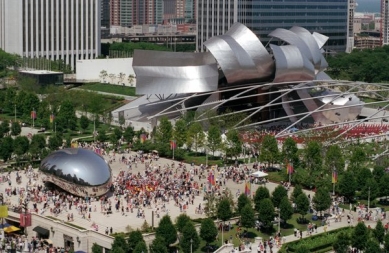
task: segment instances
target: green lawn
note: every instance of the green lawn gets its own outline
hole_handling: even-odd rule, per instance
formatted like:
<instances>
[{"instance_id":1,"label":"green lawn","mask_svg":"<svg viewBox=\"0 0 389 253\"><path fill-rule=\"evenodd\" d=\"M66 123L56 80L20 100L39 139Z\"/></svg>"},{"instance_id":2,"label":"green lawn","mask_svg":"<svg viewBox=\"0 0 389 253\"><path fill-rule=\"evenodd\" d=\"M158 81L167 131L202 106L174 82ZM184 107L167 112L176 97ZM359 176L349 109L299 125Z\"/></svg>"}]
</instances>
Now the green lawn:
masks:
<instances>
[{"instance_id":1,"label":"green lawn","mask_svg":"<svg viewBox=\"0 0 389 253\"><path fill-rule=\"evenodd\" d=\"M95 83L93 84L86 84L79 87L81 89L104 92L108 93L124 95L129 96L136 96L135 93L135 87L131 87L118 85L106 84L99 83Z\"/></svg>"},{"instance_id":2,"label":"green lawn","mask_svg":"<svg viewBox=\"0 0 389 253\"><path fill-rule=\"evenodd\" d=\"M361 97L361 100L366 103L377 102L382 101L381 103L377 103L369 105L370 104L365 105L368 107L372 107L374 108L386 106L389 103L385 101L384 101L371 98L367 97Z\"/></svg>"}]
</instances>

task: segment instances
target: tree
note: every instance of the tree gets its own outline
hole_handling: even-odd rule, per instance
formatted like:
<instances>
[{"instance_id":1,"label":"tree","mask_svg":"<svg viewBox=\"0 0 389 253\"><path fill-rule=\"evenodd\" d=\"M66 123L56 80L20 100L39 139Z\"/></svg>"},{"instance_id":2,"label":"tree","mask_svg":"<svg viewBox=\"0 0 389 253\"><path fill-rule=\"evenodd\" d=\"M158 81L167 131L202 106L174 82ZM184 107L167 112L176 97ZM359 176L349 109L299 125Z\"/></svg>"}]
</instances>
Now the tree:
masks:
<instances>
[{"instance_id":1,"label":"tree","mask_svg":"<svg viewBox=\"0 0 389 253\"><path fill-rule=\"evenodd\" d=\"M374 241L371 237L366 243L366 247L364 252L369 253L367 252L377 253L381 252L381 249L379 244L375 239Z\"/></svg>"},{"instance_id":2,"label":"tree","mask_svg":"<svg viewBox=\"0 0 389 253\"><path fill-rule=\"evenodd\" d=\"M8 134L10 130L9 124L7 120L5 120L1 122L0 127L0 137L4 137L3 136Z\"/></svg>"},{"instance_id":3,"label":"tree","mask_svg":"<svg viewBox=\"0 0 389 253\"><path fill-rule=\"evenodd\" d=\"M361 193L361 197L364 199L368 199L370 197L371 201L372 200L376 199L379 195L379 186L376 181L372 178L368 178L365 185L362 189Z\"/></svg>"},{"instance_id":4,"label":"tree","mask_svg":"<svg viewBox=\"0 0 389 253\"><path fill-rule=\"evenodd\" d=\"M93 243L92 248L92 253L103 253L103 248L99 245L97 243Z\"/></svg>"},{"instance_id":5,"label":"tree","mask_svg":"<svg viewBox=\"0 0 389 253\"><path fill-rule=\"evenodd\" d=\"M240 215L242 210L246 205L251 205L251 200L246 196L247 195L243 193L238 197L237 204L237 210Z\"/></svg>"},{"instance_id":6,"label":"tree","mask_svg":"<svg viewBox=\"0 0 389 253\"><path fill-rule=\"evenodd\" d=\"M213 157L215 152L216 151L220 149L222 141L221 137L221 133L219 127L214 125L211 125L208 131L208 137L207 139L208 143L208 147L212 153Z\"/></svg>"},{"instance_id":7,"label":"tree","mask_svg":"<svg viewBox=\"0 0 389 253\"><path fill-rule=\"evenodd\" d=\"M139 241L141 242L138 242L134 250L133 249L133 253L148 253L148 251L146 243L143 241Z\"/></svg>"},{"instance_id":8,"label":"tree","mask_svg":"<svg viewBox=\"0 0 389 253\"><path fill-rule=\"evenodd\" d=\"M232 217L232 212L230 202L226 197L225 197L220 200L220 201L217 208L217 217L221 219L221 220L225 222L226 221Z\"/></svg>"},{"instance_id":9,"label":"tree","mask_svg":"<svg viewBox=\"0 0 389 253\"><path fill-rule=\"evenodd\" d=\"M205 241L208 243L212 243L215 239L218 233L217 227L216 226L213 220L209 218L207 218L202 221L200 229L200 237Z\"/></svg>"},{"instance_id":10,"label":"tree","mask_svg":"<svg viewBox=\"0 0 389 253\"><path fill-rule=\"evenodd\" d=\"M129 143L131 143L132 142L135 135L134 128L132 126L128 126L125 130L123 134L123 138Z\"/></svg>"},{"instance_id":11,"label":"tree","mask_svg":"<svg viewBox=\"0 0 389 253\"><path fill-rule=\"evenodd\" d=\"M8 161L11 157L13 152L13 141L12 137L8 136L3 138L2 138L0 142L0 159L1 157L4 161L4 162Z\"/></svg>"},{"instance_id":12,"label":"tree","mask_svg":"<svg viewBox=\"0 0 389 253\"><path fill-rule=\"evenodd\" d=\"M378 182L380 182L381 178L386 174L384 169L385 169L384 167L376 165L377 166L374 166L372 173L374 179Z\"/></svg>"},{"instance_id":13,"label":"tree","mask_svg":"<svg viewBox=\"0 0 389 253\"><path fill-rule=\"evenodd\" d=\"M112 138L110 139L114 140L112 142L113 144L117 144L120 139L122 138L122 131L118 128L117 127L113 129L113 133L111 135Z\"/></svg>"},{"instance_id":14,"label":"tree","mask_svg":"<svg viewBox=\"0 0 389 253\"><path fill-rule=\"evenodd\" d=\"M11 134L12 136L16 136L20 134L22 129L21 130L21 126L19 122L17 122L13 121L11 125Z\"/></svg>"},{"instance_id":15,"label":"tree","mask_svg":"<svg viewBox=\"0 0 389 253\"><path fill-rule=\"evenodd\" d=\"M254 196L254 201L255 209L258 213L259 212L260 206L260 202L264 199L270 198L270 194L268 189L265 187L258 187Z\"/></svg>"},{"instance_id":16,"label":"tree","mask_svg":"<svg viewBox=\"0 0 389 253\"><path fill-rule=\"evenodd\" d=\"M369 237L369 232L367 228L364 223L360 222L359 222L355 228L352 233L351 240L351 246L359 250L364 250L366 247L366 242L368 241Z\"/></svg>"},{"instance_id":17,"label":"tree","mask_svg":"<svg viewBox=\"0 0 389 253\"><path fill-rule=\"evenodd\" d=\"M251 204L246 204L248 205L244 206L240 214L240 221L242 226L246 228L250 228L254 226L255 224L255 214Z\"/></svg>"},{"instance_id":18,"label":"tree","mask_svg":"<svg viewBox=\"0 0 389 253\"><path fill-rule=\"evenodd\" d=\"M295 202L298 196L303 193L301 185L296 185L293 190L291 195L291 199L294 203Z\"/></svg>"},{"instance_id":19,"label":"tree","mask_svg":"<svg viewBox=\"0 0 389 253\"><path fill-rule=\"evenodd\" d=\"M114 240L111 249L113 251L117 249L120 249L124 251L122 252L126 252L125 253L129 251L128 245L123 235L118 235L114 237Z\"/></svg>"},{"instance_id":20,"label":"tree","mask_svg":"<svg viewBox=\"0 0 389 253\"><path fill-rule=\"evenodd\" d=\"M173 135L177 145L177 147L181 147L185 144L187 135L187 123L182 119L178 119L175 124L174 128L174 132Z\"/></svg>"},{"instance_id":21,"label":"tree","mask_svg":"<svg viewBox=\"0 0 389 253\"><path fill-rule=\"evenodd\" d=\"M260 203L260 206L258 211L259 213L258 217L261 222L263 223L263 227L266 229L270 229L272 226L272 222L274 219L275 210L272 202L269 198L265 198L267 199L263 199Z\"/></svg>"},{"instance_id":22,"label":"tree","mask_svg":"<svg viewBox=\"0 0 389 253\"><path fill-rule=\"evenodd\" d=\"M358 171L358 169L362 167L367 159L367 157L366 153L363 148L359 147L361 146L356 146L352 152L351 158L350 159L350 163L349 165L352 170Z\"/></svg>"},{"instance_id":23,"label":"tree","mask_svg":"<svg viewBox=\"0 0 389 253\"><path fill-rule=\"evenodd\" d=\"M107 141L108 138L106 133L105 129L101 129L98 133L97 138L98 141L103 142Z\"/></svg>"},{"instance_id":24,"label":"tree","mask_svg":"<svg viewBox=\"0 0 389 253\"><path fill-rule=\"evenodd\" d=\"M307 214L309 208L310 202L309 204L309 200L305 193L302 193L297 197L295 203L296 201L296 209L299 214L303 217Z\"/></svg>"},{"instance_id":25,"label":"tree","mask_svg":"<svg viewBox=\"0 0 389 253\"><path fill-rule=\"evenodd\" d=\"M167 250L166 244L163 238L159 237L156 237L152 242L150 246L150 253L168 253L168 248Z\"/></svg>"},{"instance_id":26,"label":"tree","mask_svg":"<svg viewBox=\"0 0 389 253\"><path fill-rule=\"evenodd\" d=\"M292 162L294 167L297 167L299 164L298 149L296 141L293 138L289 137L285 139L285 140L282 147L282 157L285 163L287 163Z\"/></svg>"},{"instance_id":27,"label":"tree","mask_svg":"<svg viewBox=\"0 0 389 253\"><path fill-rule=\"evenodd\" d=\"M28 151L30 143L29 142L28 138L25 136L17 136L14 140L14 153L19 157L23 155Z\"/></svg>"},{"instance_id":28,"label":"tree","mask_svg":"<svg viewBox=\"0 0 389 253\"><path fill-rule=\"evenodd\" d=\"M278 185L275 189L272 194L272 198L271 199L275 207L279 207L280 203L283 198L288 196L287 190L286 190L284 186L280 185Z\"/></svg>"},{"instance_id":29,"label":"tree","mask_svg":"<svg viewBox=\"0 0 389 253\"><path fill-rule=\"evenodd\" d=\"M389 252L389 233L386 233L385 237L384 235L384 246L385 252Z\"/></svg>"},{"instance_id":30,"label":"tree","mask_svg":"<svg viewBox=\"0 0 389 253\"><path fill-rule=\"evenodd\" d=\"M145 242L142 234L141 231L137 230L130 232L127 241L129 250L131 251L129 252L134 252L134 251L136 247L139 242Z\"/></svg>"},{"instance_id":31,"label":"tree","mask_svg":"<svg viewBox=\"0 0 389 253\"><path fill-rule=\"evenodd\" d=\"M31 144L30 145L29 152L34 156L35 156L41 153L42 150L45 149L46 145L46 141L44 135L36 134L32 136Z\"/></svg>"},{"instance_id":32,"label":"tree","mask_svg":"<svg viewBox=\"0 0 389 253\"><path fill-rule=\"evenodd\" d=\"M193 144L196 152L197 152L199 147L202 147L204 143L205 137L201 124L198 122L192 122L194 123L190 124L187 134L187 145L188 147L192 147Z\"/></svg>"},{"instance_id":33,"label":"tree","mask_svg":"<svg viewBox=\"0 0 389 253\"><path fill-rule=\"evenodd\" d=\"M306 164L307 169L311 171L316 170L320 171L322 167L322 147L320 143L316 141L309 141L304 150L304 156Z\"/></svg>"},{"instance_id":34,"label":"tree","mask_svg":"<svg viewBox=\"0 0 389 253\"><path fill-rule=\"evenodd\" d=\"M339 145L331 145L330 147L329 145L327 152L326 151L325 162L327 171L330 172L334 169L335 169L339 172L343 172L345 166L345 162L343 157L343 153Z\"/></svg>"},{"instance_id":35,"label":"tree","mask_svg":"<svg viewBox=\"0 0 389 253\"><path fill-rule=\"evenodd\" d=\"M62 138L59 134L55 134L49 137L48 145L49 149L53 150L57 150L61 145L62 147L63 142Z\"/></svg>"},{"instance_id":36,"label":"tree","mask_svg":"<svg viewBox=\"0 0 389 253\"><path fill-rule=\"evenodd\" d=\"M194 252L199 248L200 244L200 239L194 226L192 222L188 222L186 226L184 228L182 233L182 237L180 241L180 246L184 253L187 253Z\"/></svg>"},{"instance_id":37,"label":"tree","mask_svg":"<svg viewBox=\"0 0 389 253\"><path fill-rule=\"evenodd\" d=\"M360 168L358 172L357 170L356 177L356 178L358 189L362 189L366 186L367 182L367 179L369 179L373 177L372 173L371 173L370 169L366 168Z\"/></svg>"},{"instance_id":38,"label":"tree","mask_svg":"<svg viewBox=\"0 0 389 253\"><path fill-rule=\"evenodd\" d=\"M327 188L323 187L319 188L318 187L317 191L313 197L313 199L312 200L315 207L316 211L321 212L329 208L330 208L332 202L330 194Z\"/></svg>"},{"instance_id":39,"label":"tree","mask_svg":"<svg viewBox=\"0 0 389 253\"><path fill-rule=\"evenodd\" d=\"M169 247L169 245L175 243L177 239L177 234L176 229L173 224L170 218L170 216L166 215L164 216L163 216L159 223L159 225L157 229L156 230L156 237L161 237L164 239L166 248L167 247Z\"/></svg>"},{"instance_id":40,"label":"tree","mask_svg":"<svg viewBox=\"0 0 389 253\"><path fill-rule=\"evenodd\" d=\"M89 124L89 120L86 116L82 115L79 120L79 123L82 130L84 131L88 128Z\"/></svg>"},{"instance_id":41,"label":"tree","mask_svg":"<svg viewBox=\"0 0 389 253\"><path fill-rule=\"evenodd\" d=\"M374 230L373 231L374 238L380 243L383 243L385 234L385 229L380 219L378 219L378 223L377 221L376 226Z\"/></svg>"},{"instance_id":42,"label":"tree","mask_svg":"<svg viewBox=\"0 0 389 253\"><path fill-rule=\"evenodd\" d=\"M66 100L61 103L57 118L57 127L62 127L60 128L74 130L76 129L77 121L76 115L75 113L75 109L72 101L68 100Z\"/></svg>"},{"instance_id":43,"label":"tree","mask_svg":"<svg viewBox=\"0 0 389 253\"><path fill-rule=\"evenodd\" d=\"M284 224L288 221L287 220L291 219L294 212L293 208L287 196L286 196L282 198L279 205L280 214L280 218L283 220Z\"/></svg>"},{"instance_id":44,"label":"tree","mask_svg":"<svg viewBox=\"0 0 389 253\"><path fill-rule=\"evenodd\" d=\"M181 233L188 222L191 222L190 217L183 213L184 214L180 214L176 219L176 223L177 231Z\"/></svg>"},{"instance_id":45,"label":"tree","mask_svg":"<svg viewBox=\"0 0 389 253\"><path fill-rule=\"evenodd\" d=\"M385 197L389 196L389 186L388 188L389 182L389 174L385 173L386 174L382 176L378 182L379 182L379 196Z\"/></svg>"},{"instance_id":46,"label":"tree","mask_svg":"<svg viewBox=\"0 0 389 253\"><path fill-rule=\"evenodd\" d=\"M166 116L165 116L160 119L160 122L157 128L156 137L156 138L157 143L163 144L170 143L171 139L172 141L173 133L173 128L172 124Z\"/></svg>"},{"instance_id":47,"label":"tree","mask_svg":"<svg viewBox=\"0 0 389 253\"><path fill-rule=\"evenodd\" d=\"M120 113L118 120L120 127L122 128L125 123L125 119L124 115L121 115Z\"/></svg>"},{"instance_id":48,"label":"tree","mask_svg":"<svg viewBox=\"0 0 389 253\"><path fill-rule=\"evenodd\" d=\"M357 182L356 184L355 178L352 172L348 170L347 170L339 177L338 186L339 193L344 196L351 202L353 199L355 195L355 193L357 189Z\"/></svg>"},{"instance_id":49,"label":"tree","mask_svg":"<svg viewBox=\"0 0 389 253\"><path fill-rule=\"evenodd\" d=\"M211 217L215 216L216 212L217 212L217 208L218 200L215 196L215 194L209 193L211 194L206 194L206 200L205 204L204 211L207 217Z\"/></svg>"},{"instance_id":50,"label":"tree","mask_svg":"<svg viewBox=\"0 0 389 253\"><path fill-rule=\"evenodd\" d=\"M226 156L229 157L237 157L241 152L242 145L242 141L240 140L239 133L236 129L229 129L226 135L226 141L225 145L226 149Z\"/></svg>"},{"instance_id":51,"label":"tree","mask_svg":"<svg viewBox=\"0 0 389 253\"><path fill-rule=\"evenodd\" d=\"M261 147L260 155L259 157L260 161L270 164L273 164L279 160L279 151L277 142L276 138L272 135L265 135L263 139Z\"/></svg>"},{"instance_id":52,"label":"tree","mask_svg":"<svg viewBox=\"0 0 389 253\"><path fill-rule=\"evenodd\" d=\"M340 233L339 233L333 245L333 250L337 253L348 253L348 251L350 243L350 238L347 233L343 232L342 232Z\"/></svg>"}]
</instances>

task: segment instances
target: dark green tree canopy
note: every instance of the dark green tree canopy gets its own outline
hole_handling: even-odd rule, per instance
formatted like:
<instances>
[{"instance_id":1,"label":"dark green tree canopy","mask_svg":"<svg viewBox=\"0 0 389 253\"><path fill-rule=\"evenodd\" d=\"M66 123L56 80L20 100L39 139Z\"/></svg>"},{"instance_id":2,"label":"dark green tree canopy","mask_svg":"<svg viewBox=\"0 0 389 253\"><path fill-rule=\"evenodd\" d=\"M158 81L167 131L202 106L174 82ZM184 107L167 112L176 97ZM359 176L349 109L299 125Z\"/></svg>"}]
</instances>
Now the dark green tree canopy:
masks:
<instances>
[{"instance_id":1,"label":"dark green tree canopy","mask_svg":"<svg viewBox=\"0 0 389 253\"><path fill-rule=\"evenodd\" d=\"M173 128L172 124L166 116L165 116L160 119L160 122L157 128L156 137L157 142L165 144L170 142L172 140L173 134Z\"/></svg>"},{"instance_id":2,"label":"dark green tree canopy","mask_svg":"<svg viewBox=\"0 0 389 253\"><path fill-rule=\"evenodd\" d=\"M291 219L294 211L292 206L287 196L286 196L281 199L279 207L280 212L280 216L283 221L285 222L290 219Z\"/></svg>"},{"instance_id":3,"label":"dark green tree canopy","mask_svg":"<svg viewBox=\"0 0 389 253\"><path fill-rule=\"evenodd\" d=\"M211 125L208 131L208 137L207 139L208 143L208 147L214 156L215 151L219 150L221 146L222 141L220 128L219 127L215 125Z\"/></svg>"},{"instance_id":4,"label":"dark green tree canopy","mask_svg":"<svg viewBox=\"0 0 389 253\"><path fill-rule=\"evenodd\" d=\"M279 207L280 203L283 198L288 196L287 191L283 185L278 185L275 189L272 194L272 198L271 199L275 207Z\"/></svg>"},{"instance_id":5,"label":"dark green tree canopy","mask_svg":"<svg viewBox=\"0 0 389 253\"><path fill-rule=\"evenodd\" d=\"M383 243L385 234L385 229L380 219L377 220L379 221L377 221L375 229L373 231L373 235L376 240L380 243Z\"/></svg>"},{"instance_id":6,"label":"dark green tree canopy","mask_svg":"<svg viewBox=\"0 0 389 253\"><path fill-rule=\"evenodd\" d=\"M282 154L283 162L286 164L290 162L293 163L294 168L298 167L299 165L298 149L296 141L293 138L289 137L284 141L282 148Z\"/></svg>"},{"instance_id":7,"label":"dark green tree canopy","mask_svg":"<svg viewBox=\"0 0 389 253\"><path fill-rule=\"evenodd\" d=\"M214 241L215 240L218 233L218 231L215 224L213 220L209 218L207 218L202 221L200 229L200 237L208 243L210 243Z\"/></svg>"},{"instance_id":8,"label":"dark green tree canopy","mask_svg":"<svg viewBox=\"0 0 389 253\"><path fill-rule=\"evenodd\" d=\"M260 154L259 159L260 157L260 161L271 164L273 164L279 160L280 156L277 142L276 138L272 135L265 135L262 142Z\"/></svg>"},{"instance_id":9,"label":"dark green tree canopy","mask_svg":"<svg viewBox=\"0 0 389 253\"><path fill-rule=\"evenodd\" d=\"M299 195L303 193L301 185L296 185L294 188L291 196L291 200L294 201L296 200Z\"/></svg>"},{"instance_id":10,"label":"dark green tree canopy","mask_svg":"<svg viewBox=\"0 0 389 253\"><path fill-rule=\"evenodd\" d=\"M182 237L180 241L180 245L183 251L186 252L191 252L191 248L192 248L192 252L194 252L199 248L200 244L200 239L194 226L192 222L189 222L184 228L182 233Z\"/></svg>"},{"instance_id":11,"label":"dark green tree canopy","mask_svg":"<svg viewBox=\"0 0 389 253\"><path fill-rule=\"evenodd\" d=\"M11 127L11 135L16 136L20 134L22 129L21 130L21 126L19 122L12 122Z\"/></svg>"},{"instance_id":12,"label":"dark green tree canopy","mask_svg":"<svg viewBox=\"0 0 389 253\"><path fill-rule=\"evenodd\" d=\"M330 207L332 202L330 194L327 188L323 187L322 188L318 188L316 193L313 197L312 201L316 210L317 211L321 212L324 211Z\"/></svg>"},{"instance_id":13,"label":"dark green tree canopy","mask_svg":"<svg viewBox=\"0 0 389 253\"><path fill-rule=\"evenodd\" d=\"M365 224L361 222L359 222L355 228L352 234L351 239L351 243L353 247L358 249L359 250L363 250L366 248L366 244L369 238L369 232Z\"/></svg>"},{"instance_id":14,"label":"dark green tree canopy","mask_svg":"<svg viewBox=\"0 0 389 253\"><path fill-rule=\"evenodd\" d=\"M146 244L144 241L139 241L136 246L134 250L133 249L133 253L148 253L147 245Z\"/></svg>"},{"instance_id":15,"label":"dark green tree canopy","mask_svg":"<svg viewBox=\"0 0 389 253\"><path fill-rule=\"evenodd\" d=\"M166 244L163 238L159 237L156 237L152 242L150 246L150 253L168 253L168 248L167 250Z\"/></svg>"},{"instance_id":16,"label":"dark green tree canopy","mask_svg":"<svg viewBox=\"0 0 389 253\"><path fill-rule=\"evenodd\" d=\"M125 253L129 251L128 245L123 235L118 235L114 237L114 239L111 250L113 251L115 250L119 250L114 252L121 252L120 250Z\"/></svg>"},{"instance_id":17,"label":"dark green tree canopy","mask_svg":"<svg viewBox=\"0 0 389 253\"><path fill-rule=\"evenodd\" d=\"M254 200L255 208L256 211L259 211L260 207L260 202L264 199L270 198L270 195L269 190L265 187L258 187L254 196Z\"/></svg>"},{"instance_id":18,"label":"dark green tree canopy","mask_svg":"<svg viewBox=\"0 0 389 253\"><path fill-rule=\"evenodd\" d=\"M296 207L297 211L300 215L304 217L307 213L310 205L308 197L304 194L306 193L301 193L296 199L295 204L296 202Z\"/></svg>"},{"instance_id":19,"label":"dark green tree canopy","mask_svg":"<svg viewBox=\"0 0 389 253\"><path fill-rule=\"evenodd\" d=\"M166 215L161 218L158 228L156 230L156 236L159 237L163 238L166 244L166 247L169 247L169 245L175 243L177 239L177 233L176 229L173 224L170 218L170 216Z\"/></svg>"},{"instance_id":20,"label":"dark green tree canopy","mask_svg":"<svg viewBox=\"0 0 389 253\"><path fill-rule=\"evenodd\" d=\"M24 155L28 151L30 143L29 142L28 138L25 136L17 136L14 140L14 151L17 156L20 156Z\"/></svg>"},{"instance_id":21,"label":"dark green tree canopy","mask_svg":"<svg viewBox=\"0 0 389 253\"><path fill-rule=\"evenodd\" d=\"M343 153L339 145L334 144L329 146L326 153L325 160L326 168L328 173L331 173L333 169L336 169L338 172L339 173L343 171L345 166L345 162L343 157Z\"/></svg>"},{"instance_id":22,"label":"dark green tree canopy","mask_svg":"<svg viewBox=\"0 0 389 253\"><path fill-rule=\"evenodd\" d=\"M309 141L304 150L304 159L306 164L306 168L311 171L314 170L320 170L322 167L322 147L320 143L316 141Z\"/></svg>"},{"instance_id":23,"label":"dark green tree canopy","mask_svg":"<svg viewBox=\"0 0 389 253\"><path fill-rule=\"evenodd\" d=\"M12 137L8 136L1 139L0 140L0 158L4 160L4 162L8 161L11 157L13 152L14 146L13 140Z\"/></svg>"},{"instance_id":24,"label":"dark green tree canopy","mask_svg":"<svg viewBox=\"0 0 389 253\"><path fill-rule=\"evenodd\" d=\"M226 221L232 217L232 211L229 199L227 199L226 197L221 199L217 208L217 217L221 219L222 221Z\"/></svg>"},{"instance_id":25,"label":"dark green tree canopy","mask_svg":"<svg viewBox=\"0 0 389 253\"><path fill-rule=\"evenodd\" d=\"M274 219L275 214L275 210L272 201L268 198L261 200L260 204L258 212L259 212L258 219L262 222L264 227L268 229L272 226L272 222Z\"/></svg>"},{"instance_id":26,"label":"dark green tree canopy","mask_svg":"<svg viewBox=\"0 0 389 253\"><path fill-rule=\"evenodd\" d=\"M176 121L174 128L173 137L176 142L178 148L182 147L185 144L187 136L187 124L184 119L180 119Z\"/></svg>"},{"instance_id":27,"label":"dark green tree canopy","mask_svg":"<svg viewBox=\"0 0 389 253\"><path fill-rule=\"evenodd\" d=\"M130 252L134 252L134 251L136 247L139 242L145 242L142 233L138 230L134 230L136 231L131 231L129 234L127 241Z\"/></svg>"},{"instance_id":28,"label":"dark green tree canopy","mask_svg":"<svg viewBox=\"0 0 389 253\"><path fill-rule=\"evenodd\" d=\"M338 189L340 194L351 200L354 198L356 190L357 190L357 184L354 176L352 172L350 171L346 171L343 173L344 174L339 176L338 185Z\"/></svg>"},{"instance_id":29,"label":"dark green tree canopy","mask_svg":"<svg viewBox=\"0 0 389 253\"><path fill-rule=\"evenodd\" d=\"M339 233L333 245L333 248L336 253L348 253L350 242L350 238L347 233L342 232L340 233Z\"/></svg>"},{"instance_id":30,"label":"dark green tree canopy","mask_svg":"<svg viewBox=\"0 0 389 253\"><path fill-rule=\"evenodd\" d=\"M247 195L243 193L239 195L237 202L237 210L240 215L243 208L244 207L249 204L250 206L251 204L251 200L246 196Z\"/></svg>"},{"instance_id":31,"label":"dark green tree canopy","mask_svg":"<svg viewBox=\"0 0 389 253\"><path fill-rule=\"evenodd\" d=\"M103 248L99 245L95 243L93 243L92 248L92 253L103 253Z\"/></svg>"},{"instance_id":32,"label":"dark green tree canopy","mask_svg":"<svg viewBox=\"0 0 389 253\"><path fill-rule=\"evenodd\" d=\"M246 228L250 228L254 226L255 224L255 215L253 207L252 208L251 204L246 204L248 205L244 206L240 213L241 217L240 221L242 226Z\"/></svg>"},{"instance_id":33,"label":"dark green tree canopy","mask_svg":"<svg viewBox=\"0 0 389 253\"><path fill-rule=\"evenodd\" d=\"M182 233L183 229L189 221L190 222L191 222L190 217L183 213L184 214L180 214L176 219L176 223L177 231L181 233Z\"/></svg>"}]
</instances>

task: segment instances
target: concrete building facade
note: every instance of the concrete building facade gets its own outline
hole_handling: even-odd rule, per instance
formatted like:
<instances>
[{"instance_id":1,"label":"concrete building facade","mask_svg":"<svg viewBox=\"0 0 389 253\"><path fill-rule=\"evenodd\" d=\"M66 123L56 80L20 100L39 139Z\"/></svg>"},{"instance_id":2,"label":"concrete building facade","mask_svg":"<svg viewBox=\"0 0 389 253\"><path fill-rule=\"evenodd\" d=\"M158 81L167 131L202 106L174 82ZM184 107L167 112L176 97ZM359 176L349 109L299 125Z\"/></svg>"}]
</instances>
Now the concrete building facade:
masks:
<instances>
[{"instance_id":1,"label":"concrete building facade","mask_svg":"<svg viewBox=\"0 0 389 253\"><path fill-rule=\"evenodd\" d=\"M284 28L288 29L294 26L300 26L305 28L312 32L315 31L327 36L330 38L325 47L326 50L339 51L344 51L351 46L349 37L354 35L349 31L352 30L351 14L354 10L354 0L294 0L282 1L248 0L240 1L234 0L198 0L197 8L197 48L200 52L205 50L203 43L211 37L224 34L233 23L239 22L245 25L255 33L265 45L270 41L268 34L273 30L277 28Z\"/></svg>"},{"instance_id":2,"label":"concrete building facade","mask_svg":"<svg viewBox=\"0 0 389 253\"><path fill-rule=\"evenodd\" d=\"M389 20L389 0L382 0L381 5L381 9L382 25L381 30L382 28L382 44L384 45L388 45L389 43L389 24L388 26Z\"/></svg>"},{"instance_id":3,"label":"concrete building facade","mask_svg":"<svg viewBox=\"0 0 389 253\"><path fill-rule=\"evenodd\" d=\"M74 69L76 61L80 59L92 59L96 57L100 54L100 13L101 4L100 0L0 0L0 48L10 53L14 53L23 57L34 58L38 58L43 57L52 60L62 60Z\"/></svg>"}]
</instances>

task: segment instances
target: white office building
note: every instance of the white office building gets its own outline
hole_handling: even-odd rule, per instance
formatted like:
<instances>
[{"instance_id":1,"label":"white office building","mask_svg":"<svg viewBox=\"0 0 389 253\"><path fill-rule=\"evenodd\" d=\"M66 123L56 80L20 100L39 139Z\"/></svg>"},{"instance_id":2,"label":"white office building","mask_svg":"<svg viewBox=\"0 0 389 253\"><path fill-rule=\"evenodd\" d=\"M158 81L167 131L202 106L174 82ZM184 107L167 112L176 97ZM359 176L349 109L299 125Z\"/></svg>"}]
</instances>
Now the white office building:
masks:
<instances>
[{"instance_id":1,"label":"white office building","mask_svg":"<svg viewBox=\"0 0 389 253\"><path fill-rule=\"evenodd\" d=\"M96 58L100 53L100 16L101 0L0 0L0 48L7 52L17 54L23 57L36 58L44 57L51 60L62 60L74 69L77 60Z\"/></svg>"},{"instance_id":2,"label":"white office building","mask_svg":"<svg viewBox=\"0 0 389 253\"><path fill-rule=\"evenodd\" d=\"M381 15L382 21L381 28L382 44L384 45L388 45L389 43L389 2L388 0L382 0L381 3Z\"/></svg>"}]
</instances>

